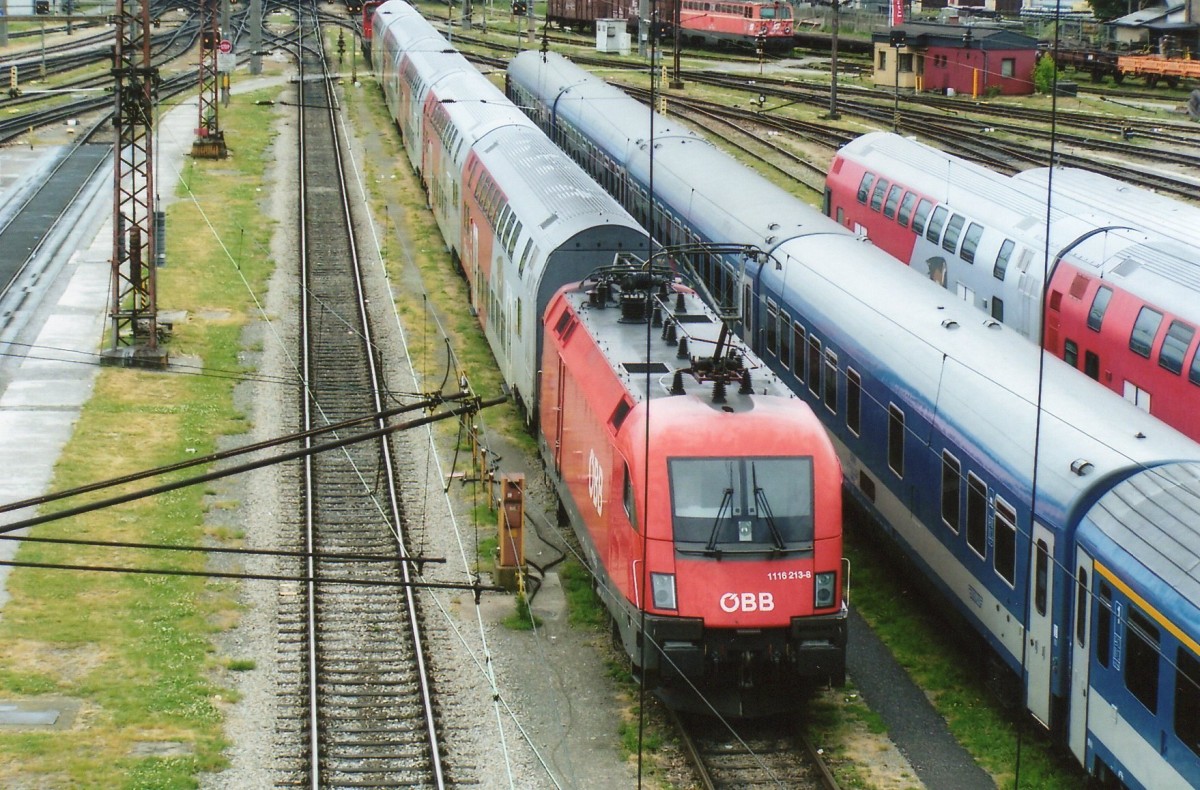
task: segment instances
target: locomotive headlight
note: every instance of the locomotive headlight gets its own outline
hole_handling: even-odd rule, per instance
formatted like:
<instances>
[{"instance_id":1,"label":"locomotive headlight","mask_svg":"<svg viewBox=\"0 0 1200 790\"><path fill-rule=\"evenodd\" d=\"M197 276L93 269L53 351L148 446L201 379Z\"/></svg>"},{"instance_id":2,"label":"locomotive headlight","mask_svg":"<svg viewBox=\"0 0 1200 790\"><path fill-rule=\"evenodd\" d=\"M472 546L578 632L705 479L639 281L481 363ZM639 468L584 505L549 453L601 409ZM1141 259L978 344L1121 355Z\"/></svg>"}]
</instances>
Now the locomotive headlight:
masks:
<instances>
[{"instance_id":1,"label":"locomotive headlight","mask_svg":"<svg viewBox=\"0 0 1200 790\"><path fill-rule=\"evenodd\" d=\"M815 575L815 607L820 608L826 608L834 605L835 596L836 572L822 572Z\"/></svg>"},{"instance_id":2,"label":"locomotive headlight","mask_svg":"<svg viewBox=\"0 0 1200 790\"><path fill-rule=\"evenodd\" d=\"M675 581L675 576L671 574L650 573L650 578L652 590L652 600L655 608L660 609L673 610L677 609Z\"/></svg>"}]
</instances>

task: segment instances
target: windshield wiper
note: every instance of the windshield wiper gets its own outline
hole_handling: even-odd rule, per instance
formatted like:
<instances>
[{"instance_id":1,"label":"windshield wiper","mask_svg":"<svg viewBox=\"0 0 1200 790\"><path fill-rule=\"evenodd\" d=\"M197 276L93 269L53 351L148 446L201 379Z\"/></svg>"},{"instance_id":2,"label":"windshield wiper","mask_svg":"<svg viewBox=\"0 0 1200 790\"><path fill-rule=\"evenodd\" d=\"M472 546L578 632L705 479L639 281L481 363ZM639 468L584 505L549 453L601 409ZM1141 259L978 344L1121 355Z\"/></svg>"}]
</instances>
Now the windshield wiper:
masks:
<instances>
[{"instance_id":1,"label":"windshield wiper","mask_svg":"<svg viewBox=\"0 0 1200 790\"><path fill-rule=\"evenodd\" d=\"M715 551L718 534L720 528L723 515L731 505L733 494L733 489L732 486L725 488L722 500L716 514L708 543L706 545L706 552L711 552Z\"/></svg>"},{"instance_id":2,"label":"windshield wiper","mask_svg":"<svg viewBox=\"0 0 1200 790\"><path fill-rule=\"evenodd\" d=\"M751 464L753 490L756 502L764 516L777 549L782 551L785 547L785 543L776 523L768 501L764 489L757 485L756 464Z\"/></svg>"}]
</instances>

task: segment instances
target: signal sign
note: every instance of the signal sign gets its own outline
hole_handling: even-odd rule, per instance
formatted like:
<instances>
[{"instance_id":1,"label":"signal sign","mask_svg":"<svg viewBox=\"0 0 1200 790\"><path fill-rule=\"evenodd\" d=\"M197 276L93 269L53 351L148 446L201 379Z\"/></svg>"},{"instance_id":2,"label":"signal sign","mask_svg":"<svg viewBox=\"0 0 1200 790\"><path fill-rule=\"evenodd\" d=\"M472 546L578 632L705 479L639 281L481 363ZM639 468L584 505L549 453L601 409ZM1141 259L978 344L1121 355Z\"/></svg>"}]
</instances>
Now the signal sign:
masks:
<instances>
[{"instance_id":1,"label":"signal sign","mask_svg":"<svg viewBox=\"0 0 1200 790\"><path fill-rule=\"evenodd\" d=\"M228 39L221 39L218 46L218 51L223 54L230 54L233 50L232 42Z\"/></svg>"}]
</instances>

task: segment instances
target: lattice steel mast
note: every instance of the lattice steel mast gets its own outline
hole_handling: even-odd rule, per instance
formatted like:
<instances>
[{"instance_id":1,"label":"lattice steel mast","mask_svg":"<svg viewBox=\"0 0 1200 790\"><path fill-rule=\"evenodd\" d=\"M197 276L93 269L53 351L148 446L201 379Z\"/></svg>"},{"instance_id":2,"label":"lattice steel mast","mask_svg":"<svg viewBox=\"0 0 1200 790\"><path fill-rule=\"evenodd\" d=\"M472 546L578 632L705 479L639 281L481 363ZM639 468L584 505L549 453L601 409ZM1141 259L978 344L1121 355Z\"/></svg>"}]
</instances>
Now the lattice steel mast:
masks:
<instances>
[{"instance_id":1,"label":"lattice steel mast","mask_svg":"<svg viewBox=\"0 0 1200 790\"><path fill-rule=\"evenodd\" d=\"M116 143L114 149L113 243L110 312L111 347L105 356L121 360L140 360L155 363L165 362L165 352L159 352L155 273L156 256L153 150L153 118L159 75L151 60L149 0L117 0L115 9L116 39L114 55Z\"/></svg>"}]
</instances>

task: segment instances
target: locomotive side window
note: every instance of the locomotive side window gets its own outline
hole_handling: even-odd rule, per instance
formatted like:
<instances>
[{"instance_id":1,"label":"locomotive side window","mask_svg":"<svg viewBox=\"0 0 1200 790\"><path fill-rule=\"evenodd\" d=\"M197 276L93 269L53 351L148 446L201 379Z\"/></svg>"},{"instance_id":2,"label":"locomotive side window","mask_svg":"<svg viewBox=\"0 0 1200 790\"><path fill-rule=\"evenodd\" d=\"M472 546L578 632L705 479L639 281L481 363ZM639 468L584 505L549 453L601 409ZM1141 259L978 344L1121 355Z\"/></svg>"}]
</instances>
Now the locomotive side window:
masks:
<instances>
[{"instance_id":1,"label":"locomotive side window","mask_svg":"<svg viewBox=\"0 0 1200 790\"><path fill-rule=\"evenodd\" d=\"M1200 756L1200 660L1188 649L1181 647L1177 649L1176 664L1176 679L1174 699L1174 726L1176 734L1183 743Z\"/></svg>"},{"instance_id":2,"label":"locomotive side window","mask_svg":"<svg viewBox=\"0 0 1200 790\"><path fill-rule=\"evenodd\" d=\"M903 190L901 186L897 185L893 185L890 190L883 208L883 215L888 218L894 218L898 204Z\"/></svg>"},{"instance_id":3,"label":"locomotive side window","mask_svg":"<svg viewBox=\"0 0 1200 790\"><path fill-rule=\"evenodd\" d=\"M914 233L918 235L924 233L926 221L933 207L930 201L923 199L918 204L914 213L911 227Z\"/></svg>"},{"instance_id":4,"label":"locomotive side window","mask_svg":"<svg viewBox=\"0 0 1200 790\"><path fill-rule=\"evenodd\" d=\"M1159 651L1160 637L1159 630L1150 619L1134 608L1130 606L1126 626L1126 640L1127 652L1125 666L1125 683L1128 690L1152 713L1157 713L1157 695L1159 676Z\"/></svg>"},{"instance_id":5,"label":"locomotive side window","mask_svg":"<svg viewBox=\"0 0 1200 790\"><path fill-rule=\"evenodd\" d=\"M1148 307L1142 307L1135 322L1129 341L1129 348L1136 353L1144 357L1149 358L1154 339L1163 319L1162 314Z\"/></svg>"},{"instance_id":6,"label":"locomotive side window","mask_svg":"<svg viewBox=\"0 0 1200 790\"><path fill-rule=\"evenodd\" d=\"M1087 581L1087 572L1081 565L1077 572L1076 599L1075 628L1076 642L1079 647L1085 647L1084 639L1086 634L1088 592Z\"/></svg>"},{"instance_id":7,"label":"locomotive side window","mask_svg":"<svg viewBox=\"0 0 1200 790\"><path fill-rule=\"evenodd\" d=\"M780 346L779 358L783 367L787 370L791 365L791 337L792 339L791 328L792 325L790 317L787 312L780 310L779 338Z\"/></svg>"},{"instance_id":8,"label":"locomotive side window","mask_svg":"<svg viewBox=\"0 0 1200 790\"><path fill-rule=\"evenodd\" d=\"M806 347L806 331L799 323L793 324L793 363L792 368L795 375L798 380L803 383L805 379L804 370L804 355Z\"/></svg>"},{"instance_id":9,"label":"locomotive side window","mask_svg":"<svg viewBox=\"0 0 1200 790\"><path fill-rule=\"evenodd\" d=\"M777 332L778 310L775 300L767 299L767 312L766 325L764 329L766 337L766 349L769 354L773 356L777 356L778 331Z\"/></svg>"},{"instance_id":10,"label":"locomotive side window","mask_svg":"<svg viewBox=\"0 0 1200 790\"><path fill-rule=\"evenodd\" d=\"M1004 239L1004 244L1000 245L1000 252L996 252L996 263L991 266L991 276L1002 282L1004 281L1004 275L1008 274L1008 263L1013 256L1013 250L1016 245L1012 239Z\"/></svg>"},{"instance_id":11,"label":"locomotive side window","mask_svg":"<svg viewBox=\"0 0 1200 790\"><path fill-rule=\"evenodd\" d=\"M986 556L987 487L983 480L969 472L968 477L966 522L967 544L982 558Z\"/></svg>"},{"instance_id":12,"label":"locomotive side window","mask_svg":"<svg viewBox=\"0 0 1200 790\"><path fill-rule=\"evenodd\" d=\"M940 206L935 209L926 229L926 238L930 241L936 243L939 241L942 229L947 217L948 211L945 207Z\"/></svg>"},{"instance_id":13,"label":"locomotive side window","mask_svg":"<svg viewBox=\"0 0 1200 790\"><path fill-rule=\"evenodd\" d=\"M916 193L906 192L900 204L896 219L901 226L908 226L912 214L913 208L917 201Z\"/></svg>"},{"instance_id":14,"label":"locomotive side window","mask_svg":"<svg viewBox=\"0 0 1200 790\"><path fill-rule=\"evenodd\" d=\"M837 354L832 350L826 348L825 359L824 402L827 408L832 412L836 413L837 403L837 384L838 380L837 371Z\"/></svg>"},{"instance_id":15,"label":"locomotive side window","mask_svg":"<svg viewBox=\"0 0 1200 790\"><path fill-rule=\"evenodd\" d=\"M857 201L865 205L867 203L875 178L874 173L864 173L857 192Z\"/></svg>"},{"instance_id":16,"label":"locomotive side window","mask_svg":"<svg viewBox=\"0 0 1200 790\"><path fill-rule=\"evenodd\" d=\"M964 216L955 214L951 218L946 228L944 236L942 240L942 247L949 252L954 253L957 249L959 238L966 220Z\"/></svg>"},{"instance_id":17,"label":"locomotive side window","mask_svg":"<svg viewBox=\"0 0 1200 790\"><path fill-rule=\"evenodd\" d=\"M904 474L904 463L905 417L904 412L893 404L889 404L888 411L888 466L898 477L903 478Z\"/></svg>"},{"instance_id":18,"label":"locomotive side window","mask_svg":"<svg viewBox=\"0 0 1200 790\"><path fill-rule=\"evenodd\" d=\"M808 339L808 371L809 375L808 386L811 393L816 396L820 394L821 364L821 341L817 338L810 335Z\"/></svg>"},{"instance_id":19,"label":"locomotive side window","mask_svg":"<svg viewBox=\"0 0 1200 790\"><path fill-rule=\"evenodd\" d=\"M960 257L965 261L973 264L980 239L983 231L983 227L977 223L971 222L964 236L960 253Z\"/></svg>"},{"instance_id":20,"label":"locomotive side window","mask_svg":"<svg viewBox=\"0 0 1200 790\"><path fill-rule=\"evenodd\" d=\"M960 528L961 478L961 465L957 458L947 451L943 451L942 456L941 491L941 516L943 521L956 535Z\"/></svg>"},{"instance_id":21,"label":"locomotive side window","mask_svg":"<svg viewBox=\"0 0 1200 790\"><path fill-rule=\"evenodd\" d=\"M1169 327L1163 342L1159 357L1159 365L1172 373L1179 374L1182 370L1184 357L1195 333L1194 328L1179 321L1173 321Z\"/></svg>"},{"instance_id":22,"label":"locomotive side window","mask_svg":"<svg viewBox=\"0 0 1200 790\"><path fill-rule=\"evenodd\" d=\"M1016 558L1016 516L1015 509L997 495L996 500L996 508L993 565L996 572L1011 586L1015 586ZM1046 566L1045 560L1045 543L1039 540L1037 560L1039 572L1039 586L1041 603L1038 614L1044 614L1045 602L1045 584L1040 582Z\"/></svg>"},{"instance_id":23,"label":"locomotive side window","mask_svg":"<svg viewBox=\"0 0 1200 790\"><path fill-rule=\"evenodd\" d=\"M634 531L639 531L634 494L634 489L632 483L628 464L623 464L623 493L622 500L625 512Z\"/></svg>"},{"instance_id":24,"label":"locomotive side window","mask_svg":"<svg viewBox=\"0 0 1200 790\"><path fill-rule=\"evenodd\" d=\"M848 367L847 372L847 400L846 423L850 431L856 436L861 435L861 401L862 389L860 373Z\"/></svg>"},{"instance_id":25,"label":"locomotive side window","mask_svg":"<svg viewBox=\"0 0 1200 790\"><path fill-rule=\"evenodd\" d=\"M1087 323L1089 329L1099 332L1101 328L1104 316L1112 296L1112 289L1101 286L1095 294L1088 316Z\"/></svg>"},{"instance_id":26,"label":"locomotive side window","mask_svg":"<svg viewBox=\"0 0 1200 790\"><path fill-rule=\"evenodd\" d=\"M1096 660L1103 668L1108 668L1110 664L1112 633L1112 590L1105 582L1099 582L1099 602L1096 619Z\"/></svg>"},{"instance_id":27,"label":"locomotive side window","mask_svg":"<svg viewBox=\"0 0 1200 790\"><path fill-rule=\"evenodd\" d=\"M888 188L889 182L883 179L879 179L876 184L871 196L869 208L874 211L880 211L883 203L884 195Z\"/></svg>"}]
</instances>

